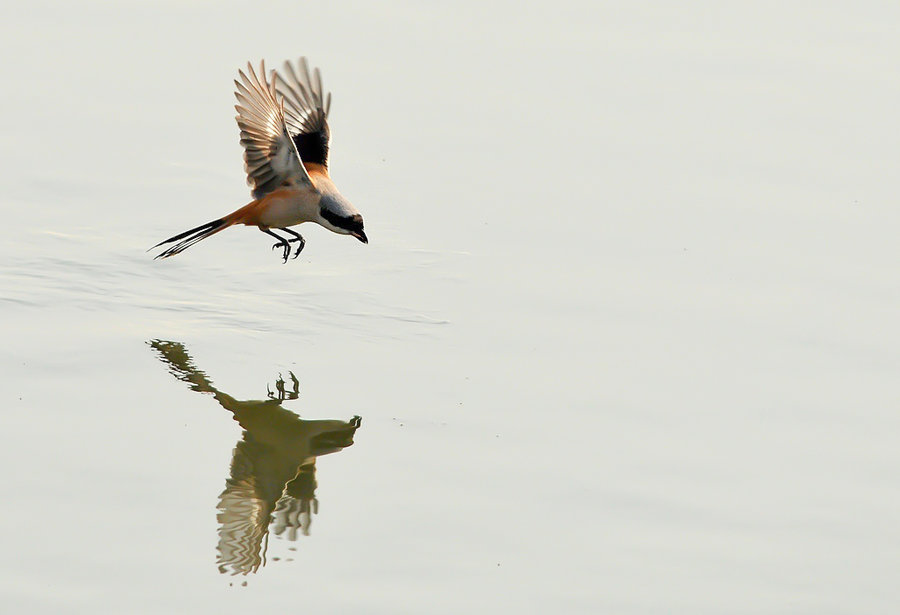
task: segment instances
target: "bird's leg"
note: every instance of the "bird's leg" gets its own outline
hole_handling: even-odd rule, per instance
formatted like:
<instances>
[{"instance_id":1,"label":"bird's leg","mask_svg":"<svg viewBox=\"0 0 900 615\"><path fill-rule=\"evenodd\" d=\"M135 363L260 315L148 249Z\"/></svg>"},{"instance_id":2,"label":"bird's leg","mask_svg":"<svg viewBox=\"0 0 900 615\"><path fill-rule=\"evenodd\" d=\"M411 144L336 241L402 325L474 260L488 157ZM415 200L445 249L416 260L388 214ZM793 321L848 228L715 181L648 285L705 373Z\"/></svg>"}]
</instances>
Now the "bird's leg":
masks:
<instances>
[{"instance_id":1,"label":"bird's leg","mask_svg":"<svg viewBox=\"0 0 900 615\"><path fill-rule=\"evenodd\" d=\"M293 390L288 393L288 399L297 399L299 395L299 382L297 378L292 371L289 371L290 378L293 384Z\"/></svg>"},{"instance_id":2,"label":"bird's leg","mask_svg":"<svg viewBox=\"0 0 900 615\"><path fill-rule=\"evenodd\" d=\"M305 246L305 241L303 237L298 233L290 229L282 227L278 229L293 236L295 238L287 240L290 242L300 242L294 254L293 259L296 259Z\"/></svg>"},{"instance_id":3,"label":"bird's leg","mask_svg":"<svg viewBox=\"0 0 900 615\"><path fill-rule=\"evenodd\" d=\"M286 393L285 388L285 383L280 373L278 379L276 382L276 388L278 392L278 397L277 395L279 401L284 401Z\"/></svg>"},{"instance_id":4,"label":"bird's leg","mask_svg":"<svg viewBox=\"0 0 900 615\"><path fill-rule=\"evenodd\" d=\"M286 263L289 256L291 248L289 242L284 238L276 234L270 230L265 228L259 227L261 231L269 235L274 237L279 240L278 243L274 244L272 250L280 246L283 250L283 262Z\"/></svg>"}]
</instances>

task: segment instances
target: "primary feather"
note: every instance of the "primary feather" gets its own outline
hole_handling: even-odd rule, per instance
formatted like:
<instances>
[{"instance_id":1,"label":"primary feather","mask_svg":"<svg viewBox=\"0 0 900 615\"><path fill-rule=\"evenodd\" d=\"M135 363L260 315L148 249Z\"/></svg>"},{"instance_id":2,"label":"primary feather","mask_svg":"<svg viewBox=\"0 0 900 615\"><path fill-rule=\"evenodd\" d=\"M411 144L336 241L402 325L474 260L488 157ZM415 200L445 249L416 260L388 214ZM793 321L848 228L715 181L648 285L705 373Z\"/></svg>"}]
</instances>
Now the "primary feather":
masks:
<instances>
[{"instance_id":1,"label":"primary feather","mask_svg":"<svg viewBox=\"0 0 900 615\"><path fill-rule=\"evenodd\" d=\"M313 185L301 161L300 157L288 131L285 119L284 100L275 91L274 76L266 80L264 63L260 62L259 76L248 62L248 73L239 70L240 80L235 80L236 89L235 94L239 104L234 107L238 113L236 118L240 131L241 143L245 149L244 156L246 170L253 197L258 199L284 185L300 184Z\"/></svg>"}]
</instances>

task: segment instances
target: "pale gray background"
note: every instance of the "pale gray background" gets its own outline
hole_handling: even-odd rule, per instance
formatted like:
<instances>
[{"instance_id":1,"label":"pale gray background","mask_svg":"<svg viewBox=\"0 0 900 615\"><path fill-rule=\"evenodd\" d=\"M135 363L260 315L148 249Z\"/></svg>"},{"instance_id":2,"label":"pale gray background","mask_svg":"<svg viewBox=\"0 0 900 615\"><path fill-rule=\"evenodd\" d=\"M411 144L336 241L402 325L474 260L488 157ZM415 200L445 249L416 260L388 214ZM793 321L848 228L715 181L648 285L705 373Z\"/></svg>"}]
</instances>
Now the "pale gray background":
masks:
<instances>
[{"instance_id":1,"label":"pale gray background","mask_svg":"<svg viewBox=\"0 0 900 615\"><path fill-rule=\"evenodd\" d=\"M2 9L0 50L4 59L0 172L4 222L0 231L2 425L0 429L0 598L10 613L300 611L326 613L894 613L900 600L900 532L898 207L900 10L897 3L446 3L292 3L25 3ZM303 258L284 266L255 229L230 230L166 262L154 261L143 250L167 236L220 216L248 201L233 111L232 78L248 58L277 62L304 54L322 68L333 102L333 178L366 217L370 246L309 227ZM302 398L286 406L308 418L364 418L353 447L319 461L320 509L310 537L294 544L273 540L268 555L281 556L241 587L215 572L215 507L240 429L219 406L174 379L144 343L153 337L181 341L220 388L240 398L261 398L279 371L293 370L301 378Z\"/></svg>"}]
</instances>

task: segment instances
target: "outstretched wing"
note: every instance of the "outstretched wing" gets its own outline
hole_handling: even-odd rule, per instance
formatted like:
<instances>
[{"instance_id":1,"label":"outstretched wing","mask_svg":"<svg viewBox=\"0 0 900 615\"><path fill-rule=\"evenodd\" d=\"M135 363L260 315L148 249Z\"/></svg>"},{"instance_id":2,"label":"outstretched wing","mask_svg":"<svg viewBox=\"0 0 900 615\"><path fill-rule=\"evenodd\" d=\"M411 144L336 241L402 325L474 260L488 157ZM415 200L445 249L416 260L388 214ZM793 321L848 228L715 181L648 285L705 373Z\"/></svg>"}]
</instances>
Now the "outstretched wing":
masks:
<instances>
[{"instance_id":1,"label":"outstretched wing","mask_svg":"<svg viewBox=\"0 0 900 615\"><path fill-rule=\"evenodd\" d=\"M245 149L244 158L248 180L254 198L260 198L282 185L295 183L313 185L300 160L297 150L289 134L285 118L284 100L276 94L274 74L266 79L264 63L260 62L260 76L248 62L248 74L239 71L240 80L235 80L236 89L235 94L239 104L234 107L238 113L236 119L240 129L241 143Z\"/></svg>"},{"instance_id":2,"label":"outstretched wing","mask_svg":"<svg viewBox=\"0 0 900 615\"><path fill-rule=\"evenodd\" d=\"M217 559L220 573L245 574L256 572L261 565L265 565L266 538L275 503L283 489L283 485L273 485L260 478L258 465L264 465L265 457L269 452L265 446L248 439L245 431L244 439L237 444L234 450L231 467L231 474L226 483L226 487L219 497L217 520L219 524L218 534Z\"/></svg>"},{"instance_id":3,"label":"outstretched wing","mask_svg":"<svg viewBox=\"0 0 900 615\"><path fill-rule=\"evenodd\" d=\"M283 97L286 123L294 144L301 160L305 163L319 164L327 168L330 142L330 132L327 121L331 103L331 95L324 92L320 70L316 68L311 76L306 58L300 58L295 68L290 62L285 62L283 73L275 72L275 83L278 94Z\"/></svg>"}]
</instances>

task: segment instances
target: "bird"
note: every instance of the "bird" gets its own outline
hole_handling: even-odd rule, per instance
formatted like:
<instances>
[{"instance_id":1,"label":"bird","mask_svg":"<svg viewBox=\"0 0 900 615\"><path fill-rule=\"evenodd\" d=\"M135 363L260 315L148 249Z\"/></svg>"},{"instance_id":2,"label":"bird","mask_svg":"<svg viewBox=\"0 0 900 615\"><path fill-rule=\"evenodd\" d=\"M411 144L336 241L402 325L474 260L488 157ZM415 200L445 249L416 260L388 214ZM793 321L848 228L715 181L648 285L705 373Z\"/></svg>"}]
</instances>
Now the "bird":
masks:
<instances>
[{"instance_id":1,"label":"bird","mask_svg":"<svg viewBox=\"0 0 900 615\"><path fill-rule=\"evenodd\" d=\"M229 214L171 237L153 246L150 251L172 243L154 259L164 259L178 254L198 242L236 224L253 226L278 240L271 249L281 248L284 264L289 258L293 242L297 246L292 258L298 257L306 242L299 233L288 228L306 222L314 222L335 233L352 236L364 243L368 243L361 214L338 190L330 177L328 160L331 141L331 132L327 121L331 105L331 93L325 94L320 69L310 72L306 58L300 57L295 66L286 60L282 74L273 69L267 76L264 61L260 61L258 73L248 61L246 73L239 69L239 79L235 79L236 118L244 151L245 170L253 201ZM291 237L278 235L276 229Z\"/></svg>"},{"instance_id":2,"label":"bird","mask_svg":"<svg viewBox=\"0 0 900 615\"><path fill-rule=\"evenodd\" d=\"M317 420L303 419L283 406L284 400L296 400L299 396L299 381L291 371L292 390L288 388L280 373L275 383L275 393L267 387L267 400L239 400L218 389L206 373L196 366L184 345L179 342L155 339L148 343L176 378L188 384L191 390L212 396L243 428L242 438L234 448L230 471L217 506L218 533L217 560L220 573L233 575L254 573L265 564L270 529L276 535L295 541L299 534L309 535L313 515L318 514L316 467L317 457L340 451L354 444L354 436L362 421L357 414L348 421L335 419Z\"/></svg>"}]
</instances>

